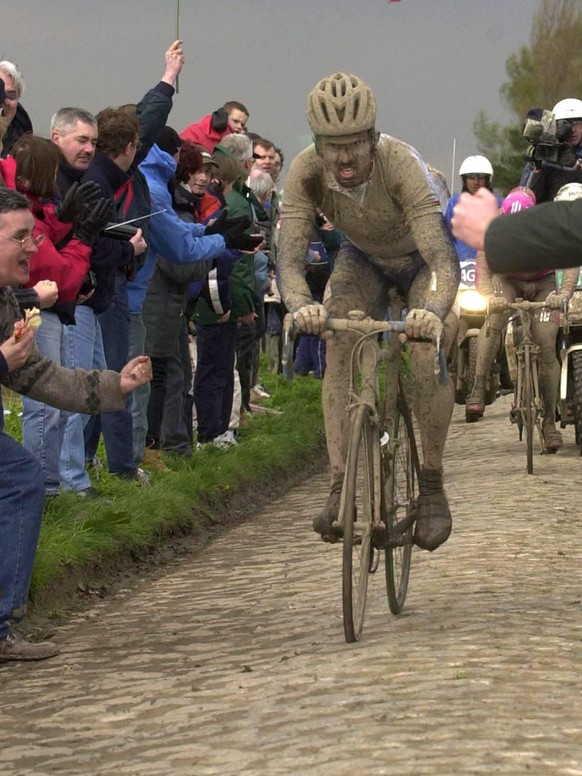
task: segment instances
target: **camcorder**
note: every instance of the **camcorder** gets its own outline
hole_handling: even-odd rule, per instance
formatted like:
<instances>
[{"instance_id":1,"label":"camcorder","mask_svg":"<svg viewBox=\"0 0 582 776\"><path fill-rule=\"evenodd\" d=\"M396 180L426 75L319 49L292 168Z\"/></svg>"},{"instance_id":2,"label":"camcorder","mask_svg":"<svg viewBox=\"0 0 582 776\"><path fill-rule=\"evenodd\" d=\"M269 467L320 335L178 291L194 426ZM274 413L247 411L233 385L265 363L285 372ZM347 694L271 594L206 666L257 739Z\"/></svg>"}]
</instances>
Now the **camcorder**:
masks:
<instances>
[{"instance_id":1,"label":"camcorder","mask_svg":"<svg viewBox=\"0 0 582 776\"><path fill-rule=\"evenodd\" d=\"M556 120L552 111L539 108L532 108L527 114L523 135L531 145L525 156L526 160L532 162L536 168L548 164L564 167L573 167L576 163L576 157L570 145L566 142L572 131L572 122L567 119Z\"/></svg>"},{"instance_id":2,"label":"camcorder","mask_svg":"<svg viewBox=\"0 0 582 776\"><path fill-rule=\"evenodd\" d=\"M166 208L148 214L119 223L115 222L109 222L101 234L103 236L112 239L123 241L128 241L132 239L138 231L138 227L134 226L135 223L140 222L144 220L160 214L166 212Z\"/></svg>"}]
</instances>

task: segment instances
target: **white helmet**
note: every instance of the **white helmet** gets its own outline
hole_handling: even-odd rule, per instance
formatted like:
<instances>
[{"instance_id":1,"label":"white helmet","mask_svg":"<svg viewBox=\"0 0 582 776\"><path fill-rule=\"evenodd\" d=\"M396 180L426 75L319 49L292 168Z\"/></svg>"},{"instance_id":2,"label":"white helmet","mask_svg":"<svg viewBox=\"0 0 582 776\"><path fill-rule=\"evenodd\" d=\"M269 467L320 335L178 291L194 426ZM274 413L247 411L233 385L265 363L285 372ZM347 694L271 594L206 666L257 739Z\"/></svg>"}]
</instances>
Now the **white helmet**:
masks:
<instances>
[{"instance_id":1,"label":"white helmet","mask_svg":"<svg viewBox=\"0 0 582 776\"><path fill-rule=\"evenodd\" d=\"M554 201L570 201L582 197L582 183L571 182L562 186L558 191L554 197Z\"/></svg>"},{"instance_id":2,"label":"white helmet","mask_svg":"<svg viewBox=\"0 0 582 776\"><path fill-rule=\"evenodd\" d=\"M567 98L557 102L552 111L556 120L573 119L582 119L582 100L571 98Z\"/></svg>"},{"instance_id":3,"label":"white helmet","mask_svg":"<svg viewBox=\"0 0 582 776\"><path fill-rule=\"evenodd\" d=\"M461 177L465 175L486 175L492 178L493 176L493 169L491 163L485 156L475 155L466 158L462 163L459 170L459 174Z\"/></svg>"}]
</instances>

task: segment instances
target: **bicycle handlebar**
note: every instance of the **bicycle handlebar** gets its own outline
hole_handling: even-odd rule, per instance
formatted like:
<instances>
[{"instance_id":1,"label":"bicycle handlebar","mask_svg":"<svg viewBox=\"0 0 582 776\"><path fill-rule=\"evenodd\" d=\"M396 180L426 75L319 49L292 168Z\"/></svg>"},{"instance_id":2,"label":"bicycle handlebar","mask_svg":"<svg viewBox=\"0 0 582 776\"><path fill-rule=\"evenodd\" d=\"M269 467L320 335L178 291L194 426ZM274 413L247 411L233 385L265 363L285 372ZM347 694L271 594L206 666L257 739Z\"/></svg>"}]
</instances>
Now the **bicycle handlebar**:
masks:
<instances>
[{"instance_id":1,"label":"bicycle handlebar","mask_svg":"<svg viewBox=\"0 0 582 776\"><path fill-rule=\"evenodd\" d=\"M390 332L404 334L406 330L406 323L402 321L378 321L365 316L361 318L328 318L326 322L326 330L337 331L352 331L365 335L370 335L383 332ZM446 384L449 378L447 366L447 354L445 349L442 334L437 337L415 340L408 340L414 342L434 342L436 347L434 373L439 376L439 382ZM288 313L284 322L283 332L284 348L287 341L293 337L293 333L298 332L298 328L292 318L292 314ZM292 353L286 353L283 358L284 362L284 372Z\"/></svg>"},{"instance_id":2,"label":"bicycle handlebar","mask_svg":"<svg viewBox=\"0 0 582 776\"><path fill-rule=\"evenodd\" d=\"M398 333L404 333L406 329L405 321L379 321L367 318L361 320L340 318L338 319L328 318L326 322L327 329L335 331L355 331L364 334L370 334L376 332L386 331Z\"/></svg>"},{"instance_id":3,"label":"bicycle handlebar","mask_svg":"<svg viewBox=\"0 0 582 776\"><path fill-rule=\"evenodd\" d=\"M548 307L548 309L556 309L554 308L549 308L545 301L535 302L530 301L526 300L519 300L519 299L512 302L508 302L506 307L518 310L526 310L526 311L544 308L544 307Z\"/></svg>"},{"instance_id":4,"label":"bicycle handlebar","mask_svg":"<svg viewBox=\"0 0 582 776\"><path fill-rule=\"evenodd\" d=\"M364 317L360 319L338 319L328 318L326 322L327 330L338 331L354 331L365 335L383 332L406 333L406 322L393 320L387 321L379 321ZM441 334L434 338L425 338L417 339L407 338L412 342L432 342L436 345L434 372L439 378L440 384L446 384L449 378L447 364L447 355Z\"/></svg>"},{"instance_id":5,"label":"bicycle handlebar","mask_svg":"<svg viewBox=\"0 0 582 776\"><path fill-rule=\"evenodd\" d=\"M489 304L486 313L488 316L492 313L505 312L509 310L524 311L528 312L544 308L550 311L556 311L566 313L567 309L567 303L564 308L556 308L548 306L546 301L535 302L521 299L517 299L513 302L506 301L504 304L498 303L492 308Z\"/></svg>"}]
</instances>

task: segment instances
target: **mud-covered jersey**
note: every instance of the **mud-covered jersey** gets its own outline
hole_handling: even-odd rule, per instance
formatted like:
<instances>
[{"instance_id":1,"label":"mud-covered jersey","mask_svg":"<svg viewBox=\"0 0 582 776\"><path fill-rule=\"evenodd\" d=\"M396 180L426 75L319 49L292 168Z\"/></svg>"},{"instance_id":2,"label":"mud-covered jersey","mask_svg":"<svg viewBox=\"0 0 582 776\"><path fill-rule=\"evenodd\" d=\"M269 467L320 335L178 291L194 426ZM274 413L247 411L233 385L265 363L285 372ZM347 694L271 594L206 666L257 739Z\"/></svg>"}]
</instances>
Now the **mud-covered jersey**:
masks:
<instances>
[{"instance_id":1,"label":"mud-covered jersey","mask_svg":"<svg viewBox=\"0 0 582 776\"><path fill-rule=\"evenodd\" d=\"M339 231L382 268L394 270L405 269L414 251L419 251L425 261L435 273L435 286L443 295L441 308L449 309L456 292L459 272L456 254L445 228L435 182L425 163L414 148L395 138L382 134L376 148L371 176L367 182L353 189L344 188L327 174L322 160L312 144L295 158L286 177L282 213L282 223L279 247L279 274L282 290L288 306L293 310L309 302L303 275L303 266L317 206Z\"/></svg>"}]
</instances>

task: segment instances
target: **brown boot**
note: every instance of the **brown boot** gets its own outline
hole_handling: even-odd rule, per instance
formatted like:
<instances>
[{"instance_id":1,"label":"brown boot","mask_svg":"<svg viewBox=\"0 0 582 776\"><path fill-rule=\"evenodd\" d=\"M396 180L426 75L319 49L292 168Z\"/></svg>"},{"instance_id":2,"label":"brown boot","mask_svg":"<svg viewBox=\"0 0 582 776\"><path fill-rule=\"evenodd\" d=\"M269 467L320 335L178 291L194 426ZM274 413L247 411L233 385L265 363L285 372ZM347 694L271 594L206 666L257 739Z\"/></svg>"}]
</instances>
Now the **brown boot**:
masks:
<instances>
[{"instance_id":1,"label":"brown boot","mask_svg":"<svg viewBox=\"0 0 582 776\"><path fill-rule=\"evenodd\" d=\"M485 400L486 388L484 378L476 378L475 383L470 393L466 399L466 422L476 422L483 416L485 407Z\"/></svg>"},{"instance_id":2,"label":"brown boot","mask_svg":"<svg viewBox=\"0 0 582 776\"><path fill-rule=\"evenodd\" d=\"M542 434L544 442L544 451L547 453L555 453L563 447L563 439L561 433L556 428L554 419L544 419L542 426Z\"/></svg>"},{"instance_id":3,"label":"brown boot","mask_svg":"<svg viewBox=\"0 0 582 776\"><path fill-rule=\"evenodd\" d=\"M329 497L322 511L313 520L313 530L321 535L321 537L324 541L335 542L341 537L341 533L336 529L333 528L333 523L338 520L341 497L341 493L343 485L343 480L338 480L332 484Z\"/></svg>"},{"instance_id":4,"label":"brown boot","mask_svg":"<svg viewBox=\"0 0 582 776\"><path fill-rule=\"evenodd\" d=\"M162 472L170 471L169 467L164 463L161 457L161 452L159 449L147 448L144 450L143 465L146 469L151 469Z\"/></svg>"},{"instance_id":5,"label":"brown boot","mask_svg":"<svg viewBox=\"0 0 582 776\"><path fill-rule=\"evenodd\" d=\"M0 662L15 661L33 661L46 659L58 655L60 651L59 647L52 642L47 641L36 643L27 641L13 632L11 630L6 637L0 640Z\"/></svg>"},{"instance_id":6,"label":"brown boot","mask_svg":"<svg viewBox=\"0 0 582 776\"><path fill-rule=\"evenodd\" d=\"M450 534L452 527L452 519L447 499L443 487L443 469L435 470L421 469L419 481L419 490L420 494L417 501L414 541L420 548L432 551L446 541Z\"/></svg>"}]
</instances>

